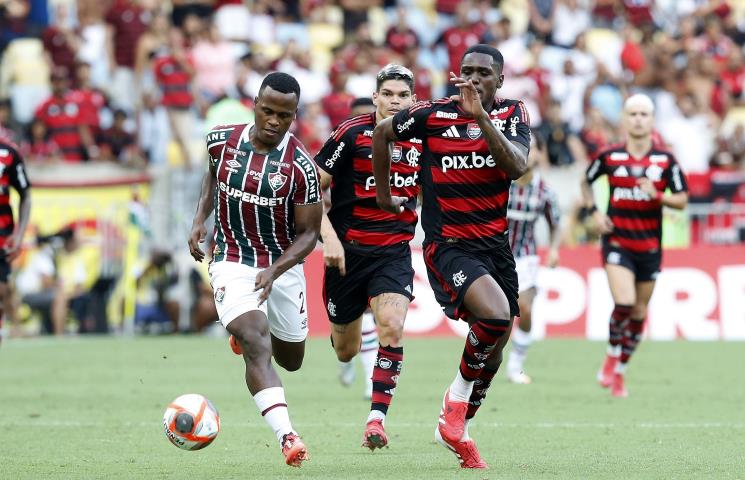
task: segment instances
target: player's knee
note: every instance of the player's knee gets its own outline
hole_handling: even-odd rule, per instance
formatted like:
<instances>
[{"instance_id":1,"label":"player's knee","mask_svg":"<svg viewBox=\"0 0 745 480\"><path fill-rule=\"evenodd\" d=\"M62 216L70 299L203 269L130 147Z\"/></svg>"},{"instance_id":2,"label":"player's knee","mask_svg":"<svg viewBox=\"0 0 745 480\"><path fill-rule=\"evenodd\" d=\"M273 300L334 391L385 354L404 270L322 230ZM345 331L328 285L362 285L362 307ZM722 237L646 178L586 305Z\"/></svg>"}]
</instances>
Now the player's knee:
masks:
<instances>
[{"instance_id":1,"label":"player's knee","mask_svg":"<svg viewBox=\"0 0 745 480\"><path fill-rule=\"evenodd\" d=\"M376 317L376 322L379 333L379 337L383 338L384 337L398 341L402 338L404 327L404 317L401 315L394 312L385 312Z\"/></svg>"},{"instance_id":2,"label":"player's knee","mask_svg":"<svg viewBox=\"0 0 745 480\"><path fill-rule=\"evenodd\" d=\"M301 367L303 362L303 358L283 358L275 356L274 359L277 365L289 372L293 372L299 370Z\"/></svg>"},{"instance_id":3,"label":"player's knee","mask_svg":"<svg viewBox=\"0 0 745 480\"><path fill-rule=\"evenodd\" d=\"M358 353L360 349L360 346L346 345L336 343L334 347L338 360L342 362L348 362L352 360Z\"/></svg>"}]
</instances>

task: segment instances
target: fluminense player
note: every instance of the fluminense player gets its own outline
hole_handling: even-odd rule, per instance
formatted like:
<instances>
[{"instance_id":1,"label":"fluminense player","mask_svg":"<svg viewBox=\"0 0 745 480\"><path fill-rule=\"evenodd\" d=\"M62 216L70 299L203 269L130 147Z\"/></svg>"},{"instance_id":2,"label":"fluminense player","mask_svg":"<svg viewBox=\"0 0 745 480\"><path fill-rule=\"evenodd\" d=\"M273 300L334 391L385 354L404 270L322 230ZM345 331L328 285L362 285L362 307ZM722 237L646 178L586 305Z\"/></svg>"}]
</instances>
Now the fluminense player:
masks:
<instances>
[{"instance_id":1,"label":"fluminense player","mask_svg":"<svg viewBox=\"0 0 745 480\"><path fill-rule=\"evenodd\" d=\"M654 105L650 98L642 94L636 94L626 100L623 110L623 122L627 137L626 143L602 150L589 166L582 184L582 190L585 204L592 212L602 234L602 257L614 303L609 326L609 343L605 360L598 374L598 381L605 388L611 387L611 394L616 397L628 397L624 379L627 365L641 338L648 305L660 270L662 254L661 239L663 206L684 210L688 199L686 178L675 158L670 152L653 141ZM603 175L607 176L610 188L610 196L606 215L596 208L591 183Z\"/></svg>"},{"instance_id":2,"label":"fluminense player","mask_svg":"<svg viewBox=\"0 0 745 480\"><path fill-rule=\"evenodd\" d=\"M487 468L468 432L467 421L475 415L501 362L503 348L509 337L513 317L518 315L518 282L514 260L508 239L506 211L511 181L526 173L530 138L529 122L524 105L518 101L494 97L504 81L502 54L492 46L480 44L468 48L462 58L460 75L451 74L451 83L461 91L458 97L418 103L381 122L376 126L373 138L373 159L378 204L386 211L404 216L407 198L392 194L389 184L391 161L388 151L389 143L413 138L422 139L423 151L421 164L422 206L422 225L425 233L424 254L430 283L445 314L450 318L467 320L470 328L455 377L444 395L443 407L435 434L437 440L456 454L463 468Z\"/></svg>"},{"instance_id":3,"label":"fluminense player","mask_svg":"<svg viewBox=\"0 0 745 480\"><path fill-rule=\"evenodd\" d=\"M532 306L537 290L537 280L540 261L537 252L534 230L535 224L541 216L547 221L550 234L550 247L548 251L547 265L552 268L556 266L559 260L559 244L560 240L559 221L559 208L555 194L548 186L536 168L541 154L545 151L545 144L538 134L533 133L531 143L531 148L528 158L528 170L525 175L514 181L511 186L507 213L510 242L515 260L519 286L519 297L518 302L520 313L518 325L512 332L512 345L507 364L507 379L513 383L520 384L528 384L533 381L524 371L524 364L528 350L532 342L531 332L532 322Z\"/></svg>"},{"instance_id":4,"label":"fluminense player","mask_svg":"<svg viewBox=\"0 0 745 480\"><path fill-rule=\"evenodd\" d=\"M214 210L215 221L213 258L209 272L219 319L231 335L230 342L234 352L242 355L246 366L245 381L258 409L277 437L287 465L299 467L309 457L306 447L291 424L283 386L270 359L288 371L298 371L303 361L308 325L305 279L301 262L313 249L318 239L323 211L317 168L302 143L288 131L296 115L301 88L294 77L275 71L265 77L255 100L255 123L217 126L208 133L209 168L204 176L201 193L189 240L190 253L200 262L205 256L199 245L206 235L205 221Z\"/></svg>"},{"instance_id":5,"label":"fluminense player","mask_svg":"<svg viewBox=\"0 0 745 480\"><path fill-rule=\"evenodd\" d=\"M320 169L322 187L331 189L331 208L323 219L321 235L324 243L324 300L332 329L331 340L339 361L349 362L363 349L377 353L372 374L371 410L367 419L362 445L372 450L388 445L384 423L398 380L403 362L403 330L408 306L413 297L413 271L409 242L413 237L417 219L416 206L419 189L419 161L422 149L421 141L413 138L393 143L390 153L393 173L384 181L396 194L407 199L403 204L404 212L399 215L380 210L376 202L376 186L371 159L373 129L380 122L413 104L414 77L411 71L401 65L389 64L378 72L375 92L371 95L376 106L375 112L352 117L338 125L315 158ZM370 305L375 321L372 325L363 326L363 312ZM376 323L380 344L373 346L370 338L375 332Z\"/></svg>"}]
</instances>

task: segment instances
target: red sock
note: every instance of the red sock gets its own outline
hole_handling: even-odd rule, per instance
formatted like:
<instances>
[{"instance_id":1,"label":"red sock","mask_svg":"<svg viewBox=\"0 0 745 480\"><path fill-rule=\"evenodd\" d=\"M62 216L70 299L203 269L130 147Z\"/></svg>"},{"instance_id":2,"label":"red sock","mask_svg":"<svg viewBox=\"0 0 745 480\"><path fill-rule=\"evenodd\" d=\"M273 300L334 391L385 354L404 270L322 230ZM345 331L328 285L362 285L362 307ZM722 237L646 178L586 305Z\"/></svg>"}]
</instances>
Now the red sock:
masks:
<instances>
[{"instance_id":1,"label":"red sock","mask_svg":"<svg viewBox=\"0 0 745 480\"><path fill-rule=\"evenodd\" d=\"M484 367L486 359L491 353L502 335L504 335L510 325L510 320L479 320L472 325L467 337L460 365L460 372L463 378L467 381L474 381L479 377L480 373Z\"/></svg>"},{"instance_id":2,"label":"red sock","mask_svg":"<svg viewBox=\"0 0 745 480\"><path fill-rule=\"evenodd\" d=\"M624 364L627 363L641 340L644 324L644 319L631 319L627 323L622 342L622 349L620 358L620 362Z\"/></svg>"},{"instance_id":3,"label":"red sock","mask_svg":"<svg viewBox=\"0 0 745 480\"><path fill-rule=\"evenodd\" d=\"M393 397L401 369L403 357L403 347L393 347L380 345L372 376L373 386L371 410L377 410L386 414Z\"/></svg>"},{"instance_id":4,"label":"red sock","mask_svg":"<svg viewBox=\"0 0 745 480\"><path fill-rule=\"evenodd\" d=\"M616 304L612 312L609 325L609 344L612 346L616 346L621 344L624 336L624 331L630 315L632 307L631 305L622 305Z\"/></svg>"},{"instance_id":5,"label":"red sock","mask_svg":"<svg viewBox=\"0 0 745 480\"><path fill-rule=\"evenodd\" d=\"M483 368L479 376L475 381L472 393L469 399L469 403L466 416L466 419L473 418L481 405L486 396L492 380L498 370L492 370L485 368Z\"/></svg>"}]
</instances>

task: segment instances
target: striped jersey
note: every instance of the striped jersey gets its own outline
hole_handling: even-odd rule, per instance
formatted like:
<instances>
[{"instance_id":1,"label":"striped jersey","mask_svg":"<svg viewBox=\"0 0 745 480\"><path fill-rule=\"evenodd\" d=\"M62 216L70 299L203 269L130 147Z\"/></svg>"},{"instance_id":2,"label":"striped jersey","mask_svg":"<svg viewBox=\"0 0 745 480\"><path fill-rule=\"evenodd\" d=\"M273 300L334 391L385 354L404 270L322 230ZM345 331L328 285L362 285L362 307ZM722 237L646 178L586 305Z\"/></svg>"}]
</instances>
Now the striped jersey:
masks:
<instances>
[{"instance_id":1,"label":"striped jersey","mask_svg":"<svg viewBox=\"0 0 745 480\"><path fill-rule=\"evenodd\" d=\"M24 195L30 187L23 160L14 145L3 140L0 140L0 248L4 247L8 238L13 234L14 228L14 223L13 214L10 201L10 187L14 188L20 195Z\"/></svg>"},{"instance_id":2,"label":"striped jersey","mask_svg":"<svg viewBox=\"0 0 745 480\"><path fill-rule=\"evenodd\" d=\"M417 221L416 204L419 191L419 162L422 151L422 141L414 138L407 141L395 142L391 150L391 175L390 180L392 195L409 198L401 215L395 215L378 208L376 201L376 190L372 167L372 135L376 122L375 112L357 116L342 122L332 133L315 158L317 165L333 177L331 188L331 208L327 215L340 239L348 244L345 248L350 248L358 253L373 254L383 253L387 247L409 242L413 238Z\"/></svg>"},{"instance_id":3,"label":"striped jersey","mask_svg":"<svg viewBox=\"0 0 745 480\"><path fill-rule=\"evenodd\" d=\"M662 206L658 200L651 198L637 186L638 179L645 177L650 179L658 191L663 192L668 188L674 193L687 191L686 179L679 165L671 153L656 145L642 158L635 158L629 154L624 145L616 145L601 151L586 171L586 180L591 183L603 175L607 175L610 188L607 213L613 224L613 232L604 236L603 242L613 244L634 252L652 252L660 249L661 240Z\"/></svg>"},{"instance_id":4,"label":"striped jersey","mask_svg":"<svg viewBox=\"0 0 745 480\"><path fill-rule=\"evenodd\" d=\"M529 184L523 185L513 182L510 189L507 215L509 227L509 237L514 257L537 255L534 227L537 220L542 216L546 219L551 230L558 227L560 219L558 202L554 193L541 178L539 172L535 171Z\"/></svg>"},{"instance_id":5,"label":"striped jersey","mask_svg":"<svg viewBox=\"0 0 745 480\"><path fill-rule=\"evenodd\" d=\"M265 269L278 259L292 243L295 237L294 220L294 206L321 202L320 188L316 166L303 145L294 135L287 133L281 143L267 154L256 153L249 139L249 132L253 124L215 126L207 135L207 147L211 169L216 176L217 187L214 192L215 222L213 261L231 261Z\"/></svg>"},{"instance_id":6,"label":"striped jersey","mask_svg":"<svg viewBox=\"0 0 745 480\"><path fill-rule=\"evenodd\" d=\"M393 118L393 129L399 140L406 140L413 137L423 139L421 181L423 196L422 223L426 242L461 242L472 250L489 250L505 243L504 234L507 229L506 211L511 179L495 162L479 126L471 116L460 108L457 102L448 98L435 101L419 102L408 109L398 112ZM529 148L530 140L529 120L524 105L516 100L496 99L490 111L491 122L511 141L515 141Z\"/></svg>"}]
</instances>

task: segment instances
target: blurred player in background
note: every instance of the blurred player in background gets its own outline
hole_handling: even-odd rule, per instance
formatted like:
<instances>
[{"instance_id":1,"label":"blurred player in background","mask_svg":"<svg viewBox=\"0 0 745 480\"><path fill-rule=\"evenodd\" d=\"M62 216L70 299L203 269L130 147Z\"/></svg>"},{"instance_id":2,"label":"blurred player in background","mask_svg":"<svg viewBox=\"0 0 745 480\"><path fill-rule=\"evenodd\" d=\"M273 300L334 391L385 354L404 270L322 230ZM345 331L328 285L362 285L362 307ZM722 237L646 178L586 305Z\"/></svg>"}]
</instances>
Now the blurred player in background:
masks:
<instances>
[{"instance_id":1,"label":"blurred player in background","mask_svg":"<svg viewBox=\"0 0 745 480\"><path fill-rule=\"evenodd\" d=\"M534 133L531 138L531 147L528 159L528 172L511 184L507 215L509 222L510 243L515 260L519 284L519 297L518 302L520 313L518 328L512 328L512 346L507 365L507 379L515 384L529 384L533 380L522 370L531 342L532 306L537 290L537 281L540 259L537 253L534 229L536 221L542 216L546 219L550 233L550 247L548 251L547 265L551 268L555 267L559 260L559 245L561 238L559 227L559 207L555 194L545 183L537 169L541 156L545 154L545 143L539 135Z\"/></svg>"},{"instance_id":2,"label":"blurred player in background","mask_svg":"<svg viewBox=\"0 0 745 480\"><path fill-rule=\"evenodd\" d=\"M297 371L302 364L308 327L305 280L301 262L312 250L317 242L323 210L317 170L301 142L287 131L295 118L301 89L294 77L275 71L264 78L255 102L255 124L216 126L207 135L209 167L203 178L201 193L188 244L192 257L201 262L205 255L199 246L206 236L205 220L215 211L215 246L209 272L219 319L231 335L230 342L235 353L242 354L246 365L246 382L259 410L276 435L288 465L299 467L309 457L305 446L291 424L282 383L272 365L271 358L288 371Z\"/></svg>"},{"instance_id":3,"label":"blurred player in background","mask_svg":"<svg viewBox=\"0 0 745 480\"><path fill-rule=\"evenodd\" d=\"M374 367L372 371L372 403L363 438L363 446L373 450L387 446L388 439L383 426L399 377L403 360L403 328L408 306L413 297L412 293L414 274L409 243L413 237L417 218L416 208L421 150L421 141L414 139L394 143L391 152L393 163L393 175L388 177L386 184L393 184L396 194L407 198L404 214L396 215L381 210L375 202L376 190L371 159L373 130L379 122L410 106L413 101L414 74L402 65L389 64L378 72L373 100L377 111L350 118L337 126L316 157L316 162L321 170L322 188L331 188L331 208L323 219L321 235L324 243L324 301L332 327L331 341L339 360L347 363L363 349L363 356L376 352ZM376 322L363 325L363 313L369 304ZM374 339L376 323L379 337L378 346Z\"/></svg>"},{"instance_id":4,"label":"blurred player in background","mask_svg":"<svg viewBox=\"0 0 745 480\"><path fill-rule=\"evenodd\" d=\"M365 376L365 384L363 398L370 401L372 397L372 374L377 356L378 344L378 337L373 314L368 308L362 316L361 333L362 338L360 351L360 355L356 356L362 365ZM376 106L372 99L368 97L360 97L353 100L351 107L351 113L350 117L354 117L365 114L376 112ZM354 359L346 362L340 361L340 372L339 379L343 385L348 386L354 382L355 376ZM330 196L323 197L328 200L330 205Z\"/></svg>"},{"instance_id":5,"label":"blurred player in background","mask_svg":"<svg viewBox=\"0 0 745 480\"><path fill-rule=\"evenodd\" d=\"M618 397L629 396L623 380L627 365L641 338L648 303L652 295L661 264L661 244L662 206L684 210L688 199L686 178L673 155L653 140L654 104L647 95L637 94L628 98L624 104L623 121L627 137L626 143L603 150L589 166L582 184L582 191L585 204L592 212L602 236L602 255L610 289L615 304L610 320L608 349L604 363L598 374L598 380L603 387L610 387L612 395ZM606 215L596 208L591 184L602 175L607 175L610 188L609 204Z\"/></svg>"},{"instance_id":6,"label":"blurred player in background","mask_svg":"<svg viewBox=\"0 0 745 480\"><path fill-rule=\"evenodd\" d=\"M423 140L422 185L422 225L425 233L424 254L430 283L445 314L450 318L467 320L470 328L455 378L445 393L442 410L435 433L436 440L455 453L463 468L487 468L468 432L468 422L476 413L501 362L502 350L508 339L513 317L518 315L518 279L507 233L507 203L511 181L525 174L530 141L529 121L523 102L494 97L504 81L502 53L489 45L479 44L468 48L461 60L460 77L451 72L451 83L461 91L458 97L418 103L379 123L373 136L373 158L378 204L388 212L404 215L401 208L410 199L392 195L388 182L391 165L388 148L390 142L419 138Z\"/></svg>"},{"instance_id":7,"label":"blurred player in background","mask_svg":"<svg viewBox=\"0 0 745 480\"><path fill-rule=\"evenodd\" d=\"M29 221L31 207L30 186L23 161L16 145L6 136L0 132L0 290L0 341L2 340L4 311L6 305L12 304L9 300L10 294L8 280L11 269L10 263L19 255L22 241ZM20 198L18 210L18 223L15 224L12 208L10 202L10 191L11 187L17 192Z\"/></svg>"}]
</instances>

